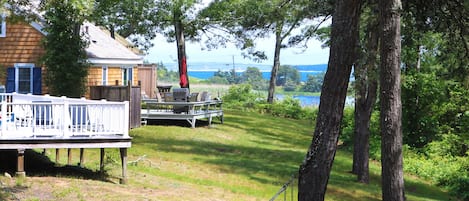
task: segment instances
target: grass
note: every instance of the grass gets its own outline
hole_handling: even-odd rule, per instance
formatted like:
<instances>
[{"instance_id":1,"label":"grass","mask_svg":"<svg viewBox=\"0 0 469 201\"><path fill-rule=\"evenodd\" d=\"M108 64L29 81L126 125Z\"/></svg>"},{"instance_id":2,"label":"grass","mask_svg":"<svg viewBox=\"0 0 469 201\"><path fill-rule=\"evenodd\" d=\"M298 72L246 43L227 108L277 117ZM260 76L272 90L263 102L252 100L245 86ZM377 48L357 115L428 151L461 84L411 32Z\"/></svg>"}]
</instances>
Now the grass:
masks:
<instances>
[{"instance_id":1,"label":"grass","mask_svg":"<svg viewBox=\"0 0 469 201\"><path fill-rule=\"evenodd\" d=\"M293 120L240 111L225 111L225 124L215 124L211 129L200 123L195 129L178 125L151 125L131 130L130 134L133 138L132 146L129 150L129 163L128 167L129 185L116 185L121 172L118 150L112 149L106 150L106 168L108 176L105 181L86 176L86 174L71 175L61 172L52 174L44 173L34 176L28 176L24 184L28 189L20 191L0 191L0 198L5 198L12 194L24 200L171 200L269 200L291 176L296 173L310 143L313 126L309 121ZM381 200L380 177L380 163L370 162L370 171L371 183L368 185L356 183L354 175L350 174L352 154L340 149L336 155L325 200ZM445 191L411 175L406 175L406 195L409 200L454 200ZM99 166L99 149L86 150L85 168L96 171ZM62 151L61 163L66 163L66 151ZM55 153L48 151L48 156L55 161ZM74 150L75 160L78 160L78 150ZM287 199L292 195L289 188ZM294 182L294 195L297 188ZM284 195L281 195L278 200L282 200ZM0 177L0 181L6 180Z\"/></svg>"}]
</instances>

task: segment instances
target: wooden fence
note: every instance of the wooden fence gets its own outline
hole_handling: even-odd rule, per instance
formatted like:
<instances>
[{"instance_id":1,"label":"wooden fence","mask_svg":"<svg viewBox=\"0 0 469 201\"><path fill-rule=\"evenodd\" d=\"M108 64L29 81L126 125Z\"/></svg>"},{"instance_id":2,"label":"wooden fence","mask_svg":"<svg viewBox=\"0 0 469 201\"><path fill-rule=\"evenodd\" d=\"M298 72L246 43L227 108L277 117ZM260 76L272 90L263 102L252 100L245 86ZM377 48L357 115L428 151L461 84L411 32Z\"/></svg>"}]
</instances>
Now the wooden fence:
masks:
<instances>
[{"instance_id":1,"label":"wooden fence","mask_svg":"<svg viewBox=\"0 0 469 201\"><path fill-rule=\"evenodd\" d=\"M143 93L148 97L146 98L154 99L158 96L156 95L157 91L157 88L156 90L157 82L157 69L156 64L144 64L138 66L138 79L141 84L140 83L142 93Z\"/></svg>"},{"instance_id":2,"label":"wooden fence","mask_svg":"<svg viewBox=\"0 0 469 201\"><path fill-rule=\"evenodd\" d=\"M141 87L139 86L90 86L90 99L94 100L98 100L105 99L109 101L129 101L129 113L130 111L129 117L130 123L129 121L130 128L138 128L141 124Z\"/></svg>"}]
</instances>

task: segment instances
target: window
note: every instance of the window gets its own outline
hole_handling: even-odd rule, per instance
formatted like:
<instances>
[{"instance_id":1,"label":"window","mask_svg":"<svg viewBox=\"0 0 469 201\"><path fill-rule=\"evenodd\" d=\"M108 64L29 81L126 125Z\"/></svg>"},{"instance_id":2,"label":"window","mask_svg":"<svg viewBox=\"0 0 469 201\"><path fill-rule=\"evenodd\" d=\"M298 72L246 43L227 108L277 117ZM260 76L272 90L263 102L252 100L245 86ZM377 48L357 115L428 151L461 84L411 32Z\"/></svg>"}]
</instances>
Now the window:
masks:
<instances>
[{"instance_id":1,"label":"window","mask_svg":"<svg viewBox=\"0 0 469 201\"><path fill-rule=\"evenodd\" d=\"M25 63L23 64L15 64L15 74L16 76L15 81L16 79L15 87L16 85L15 92L23 94L32 93L33 84L32 79L33 81L33 72L34 64L29 64Z\"/></svg>"},{"instance_id":2,"label":"window","mask_svg":"<svg viewBox=\"0 0 469 201\"><path fill-rule=\"evenodd\" d=\"M42 79L41 81L42 72L41 68L35 68L33 63L16 63L13 67L7 68L7 73L6 92L8 93L15 92L25 94L29 93L36 94L42 94Z\"/></svg>"},{"instance_id":3,"label":"window","mask_svg":"<svg viewBox=\"0 0 469 201\"><path fill-rule=\"evenodd\" d=\"M107 85L108 75L108 68L107 66L103 66L102 69L102 84L103 86Z\"/></svg>"},{"instance_id":4,"label":"window","mask_svg":"<svg viewBox=\"0 0 469 201\"><path fill-rule=\"evenodd\" d=\"M28 93L32 93L32 68L18 68L17 70L18 74L17 85L16 91L19 93L25 94Z\"/></svg>"},{"instance_id":5,"label":"window","mask_svg":"<svg viewBox=\"0 0 469 201\"><path fill-rule=\"evenodd\" d=\"M0 14L0 37L6 37L6 15L4 14Z\"/></svg>"},{"instance_id":6,"label":"window","mask_svg":"<svg viewBox=\"0 0 469 201\"><path fill-rule=\"evenodd\" d=\"M133 68L131 67L123 67L122 70L122 77L123 85L127 85L128 83L128 81L132 81L133 79Z\"/></svg>"}]
</instances>

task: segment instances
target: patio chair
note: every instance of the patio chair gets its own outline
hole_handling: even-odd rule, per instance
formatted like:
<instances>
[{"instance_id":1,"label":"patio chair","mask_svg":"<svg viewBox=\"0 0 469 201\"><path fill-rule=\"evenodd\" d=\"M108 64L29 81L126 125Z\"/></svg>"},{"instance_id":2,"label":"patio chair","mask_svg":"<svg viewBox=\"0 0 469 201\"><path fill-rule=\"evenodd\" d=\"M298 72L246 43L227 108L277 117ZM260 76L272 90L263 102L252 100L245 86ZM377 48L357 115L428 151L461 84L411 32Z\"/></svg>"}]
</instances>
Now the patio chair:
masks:
<instances>
[{"instance_id":1,"label":"patio chair","mask_svg":"<svg viewBox=\"0 0 469 201\"><path fill-rule=\"evenodd\" d=\"M16 120L15 123L16 127L31 127L33 123L32 124L33 118L33 110L31 105L14 105L13 108L14 113L15 111L15 116Z\"/></svg>"},{"instance_id":2,"label":"patio chair","mask_svg":"<svg viewBox=\"0 0 469 201\"><path fill-rule=\"evenodd\" d=\"M189 93L189 89L187 88L176 88L174 89L173 90L173 94L174 102L186 102L188 101ZM175 113L179 113L188 112L188 106L174 106L173 111Z\"/></svg>"},{"instance_id":3,"label":"patio chair","mask_svg":"<svg viewBox=\"0 0 469 201\"><path fill-rule=\"evenodd\" d=\"M171 92L170 92L165 92L164 95L164 102L173 102L173 98L174 100L173 95Z\"/></svg>"},{"instance_id":4,"label":"patio chair","mask_svg":"<svg viewBox=\"0 0 469 201\"><path fill-rule=\"evenodd\" d=\"M175 102L187 102L189 95L189 89L187 88L177 88L173 89L173 97Z\"/></svg>"},{"instance_id":5,"label":"patio chair","mask_svg":"<svg viewBox=\"0 0 469 201\"><path fill-rule=\"evenodd\" d=\"M200 101L205 101L203 102L207 101L210 101L210 93L206 91L202 92L200 99Z\"/></svg>"},{"instance_id":6,"label":"patio chair","mask_svg":"<svg viewBox=\"0 0 469 201\"><path fill-rule=\"evenodd\" d=\"M189 100L189 102L196 102L200 100L199 97L199 93L198 92L194 92L192 93L191 94Z\"/></svg>"}]
</instances>

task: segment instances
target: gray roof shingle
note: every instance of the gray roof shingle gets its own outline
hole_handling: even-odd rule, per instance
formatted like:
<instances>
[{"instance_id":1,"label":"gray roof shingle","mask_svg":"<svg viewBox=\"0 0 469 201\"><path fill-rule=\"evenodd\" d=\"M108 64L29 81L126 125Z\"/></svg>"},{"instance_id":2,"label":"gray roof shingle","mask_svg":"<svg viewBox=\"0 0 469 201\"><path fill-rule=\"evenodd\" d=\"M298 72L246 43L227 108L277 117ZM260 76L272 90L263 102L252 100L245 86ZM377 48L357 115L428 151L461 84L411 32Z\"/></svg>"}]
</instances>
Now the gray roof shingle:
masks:
<instances>
[{"instance_id":1,"label":"gray roof shingle","mask_svg":"<svg viewBox=\"0 0 469 201\"><path fill-rule=\"evenodd\" d=\"M142 57L137 55L116 40L113 39L100 28L86 21L82 26L82 31L89 42L89 46L85 49L90 60L126 60L126 62L130 62L134 61L136 65L143 63Z\"/></svg>"}]
</instances>

